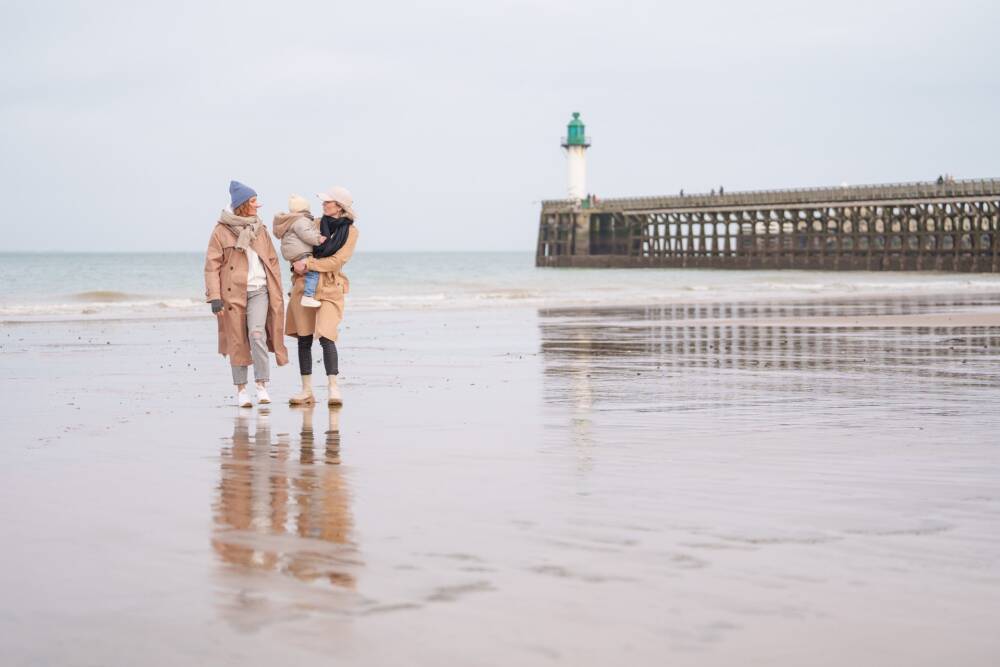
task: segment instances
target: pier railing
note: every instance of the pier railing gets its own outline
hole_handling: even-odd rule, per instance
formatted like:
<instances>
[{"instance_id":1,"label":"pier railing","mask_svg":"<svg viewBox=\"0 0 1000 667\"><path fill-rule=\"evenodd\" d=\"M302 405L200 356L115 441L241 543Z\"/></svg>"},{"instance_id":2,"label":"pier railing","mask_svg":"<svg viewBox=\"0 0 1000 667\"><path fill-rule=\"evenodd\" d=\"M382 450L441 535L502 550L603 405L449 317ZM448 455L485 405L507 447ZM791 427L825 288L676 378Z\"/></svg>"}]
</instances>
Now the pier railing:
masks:
<instances>
[{"instance_id":1,"label":"pier railing","mask_svg":"<svg viewBox=\"0 0 1000 667\"><path fill-rule=\"evenodd\" d=\"M909 200L931 198L970 197L996 195L1000 194L1000 178L947 181L940 185L934 182L920 182L851 186L818 187L744 191L727 191L723 194L697 193L672 195L599 199L595 206L605 210L649 210L673 208L785 204L797 204L893 200ZM578 202L574 200L544 200L542 209L562 209L577 206Z\"/></svg>"}]
</instances>

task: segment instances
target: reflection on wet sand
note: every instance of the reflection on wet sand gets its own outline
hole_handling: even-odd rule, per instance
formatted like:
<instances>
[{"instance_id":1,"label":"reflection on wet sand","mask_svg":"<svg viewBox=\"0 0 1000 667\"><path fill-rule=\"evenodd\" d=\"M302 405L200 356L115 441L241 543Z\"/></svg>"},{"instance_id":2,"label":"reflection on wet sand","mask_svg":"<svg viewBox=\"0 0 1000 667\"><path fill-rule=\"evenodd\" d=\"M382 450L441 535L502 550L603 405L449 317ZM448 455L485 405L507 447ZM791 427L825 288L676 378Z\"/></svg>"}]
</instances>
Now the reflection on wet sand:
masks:
<instances>
[{"instance_id":1,"label":"reflection on wet sand","mask_svg":"<svg viewBox=\"0 0 1000 667\"><path fill-rule=\"evenodd\" d=\"M246 573L254 571L275 571L308 582L325 582L339 587L354 588L358 563L353 541L349 491L340 464L339 408L330 408L323 441L316 444L313 426L314 410L312 406L302 408L297 462L294 458L294 444L285 433L273 439L268 414L262 411L257 412L254 435L250 434L250 416L242 411L235 417L232 437L225 441L221 454L221 478L214 510L213 548L224 563ZM317 444L324 448L318 454Z\"/></svg>"},{"instance_id":2,"label":"reflection on wet sand","mask_svg":"<svg viewBox=\"0 0 1000 667\"><path fill-rule=\"evenodd\" d=\"M602 583L601 602L617 602L635 624L656 616L665 649L647 664L871 664L871 644L907 664L936 664L946 652L966 664L987 664L996 653L982 614L999 599L994 558L998 548L996 420L992 407L1000 384L1000 295L790 303L688 304L627 308L576 308L538 311L545 427L542 452L549 467L546 484L575 497L573 521L549 530L552 559L566 563L575 549L591 571L637 577L645 594L630 597L627 588ZM768 641L802 656L758 656ZM928 634L888 632L895 625L928 628Z\"/></svg>"},{"instance_id":3,"label":"reflection on wet sand","mask_svg":"<svg viewBox=\"0 0 1000 667\"><path fill-rule=\"evenodd\" d=\"M853 299L846 298L817 301L728 302L672 304L646 306L557 308L540 310L541 318L566 318L579 319L594 318L636 321L653 319L677 322L688 320L755 320L760 319L872 317L907 316L940 313L967 312L1000 307L1000 294L981 294L970 295L932 295L906 298L896 295L891 298L879 299L870 297Z\"/></svg>"},{"instance_id":4,"label":"reflection on wet sand","mask_svg":"<svg viewBox=\"0 0 1000 667\"><path fill-rule=\"evenodd\" d=\"M1000 648L991 611L1000 607L1000 456L994 405L1000 397L1000 327L969 324L990 310L959 299L908 303L749 304L562 311L372 313L351 344L358 373L347 412L274 407L233 413L221 386L214 329L188 345L189 322L156 324L178 339L177 354L198 349L210 372L166 371L155 388L145 371L163 351L136 344L130 325L111 330L108 354L13 353L9 446L3 449L5 502L7 612L1 622L5 664L413 665L671 665L994 665ZM842 319L881 311L894 317L951 312L962 316L948 327L854 326ZM77 429L46 446L19 448L28 418L51 420L53 414ZM101 392L51 392L52 378L69 369L75 378L107 377ZM66 334L35 326L24 337L73 345ZM781 324L810 308L831 326Z\"/></svg>"},{"instance_id":5,"label":"reflection on wet sand","mask_svg":"<svg viewBox=\"0 0 1000 667\"><path fill-rule=\"evenodd\" d=\"M602 406L648 404L646 409L661 411L782 400L802 400L804 394L843 392L848 385L859 401L897 387L900 382L933 380L930 391L947 394L955 384L995 386L1000 379L995 357L1000 345L1000 327L965 323L956 315L957 326L880 326L877 319L859 327L849 318L958 313L970 308L995 308L1000 302L1000 296L969 297L815 303L677 305L633 308L547 310L539 312L548 404L577 405L583 400ZM776 322L807 318L812 322L806 327Z\"/></svg>"}]
</instances>

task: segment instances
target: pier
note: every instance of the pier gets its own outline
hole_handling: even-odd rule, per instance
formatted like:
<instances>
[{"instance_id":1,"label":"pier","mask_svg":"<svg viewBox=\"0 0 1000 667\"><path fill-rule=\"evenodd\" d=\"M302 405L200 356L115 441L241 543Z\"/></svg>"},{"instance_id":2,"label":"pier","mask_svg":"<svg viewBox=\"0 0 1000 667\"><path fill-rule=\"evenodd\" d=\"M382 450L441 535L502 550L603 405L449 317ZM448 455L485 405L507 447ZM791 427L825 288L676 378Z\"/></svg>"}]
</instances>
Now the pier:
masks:
<instances>
[{"instance_id":1,"label":"pier","mask_svg":"<svg viewBox=\"0 0 1000 667\"><path fill-rule=\"evenodd\" d=\"M542 201L535 264L540 267L635 267L996 272L1000 271L1000 179L967 180L776 190L607 199L586 196L585 152L591 144L578 113L574 113L562 143L568 154L569 180L568 199Z\"/></svg>"},{"instance_id":2,"label":"pier","mask_svg":"<svg viewBox=\"0 0 1000 667\"><path fill-rule=\"evenodd\" d=\"M563 200L542 202L536 265L550 267L675 267L753 269L786 269L998 272L1000 268L1000 179L958 181L750 192L599 200Z\"/></svg>"}]
</instances>

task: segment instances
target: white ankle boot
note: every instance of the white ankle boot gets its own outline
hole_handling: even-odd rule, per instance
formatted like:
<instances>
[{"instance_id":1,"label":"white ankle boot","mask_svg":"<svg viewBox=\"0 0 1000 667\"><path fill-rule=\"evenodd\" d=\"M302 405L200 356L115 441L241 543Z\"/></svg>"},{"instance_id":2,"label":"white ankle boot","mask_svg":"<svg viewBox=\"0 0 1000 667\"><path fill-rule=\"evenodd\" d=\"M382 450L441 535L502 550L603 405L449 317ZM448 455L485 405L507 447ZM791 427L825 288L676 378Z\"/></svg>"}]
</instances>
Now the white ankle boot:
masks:
<instances>
[{"instance_id":1,"label":"white ankle boot","mask_svg":"<svg viewBox=\"0 0 1000 667\"><path fill-rule=\"evenodd\" d=\"M236 401L238 407L252 407L252 403L249 397L245 387L237 390L237 397Z\"/></svg>"},{"instance_id":2,"label":"white ankle boot","mask_svg":"<svg viewBox=\"0 0 1000 667\"><path fill-rule=\"evenodd\" d=\"M328 405L338 406L343 404L341 392L337 384L337 376L329 374L328 379L329 392Z\"/></svg>"},{"instance_id":3,"label":"white ankle boot","mask_svg":"<svg viewBox=\"0 0 1000 667\"><path fill-rule=\"evenodd\" d=\"M258 383L256 386L256 391L259 404L270 404L271 400L264 384Z\"/></svg>"},{"instance_id":4,"label":"white ankle boot","mask_svg":"<svg viewBox=\"0 0 1000 667\"><path fill-rule=\"evenodd\" d=\"M313 297L310 297L303 295L301 299L301 306L308 308L320 308L321 302Z\"/></svg>"},{"instance_id":5,"label":"white ankle boot","mask_svg":"<svg viewBox=\"0 0 1000 667\"><path fill-rule=\"evenodd\" d=\"M300 392L289 399L289 405L306 405L314 403L315 400L312 388L311 375L301 375L302 384L302 388Z\"/></svg>"}]
</instances>

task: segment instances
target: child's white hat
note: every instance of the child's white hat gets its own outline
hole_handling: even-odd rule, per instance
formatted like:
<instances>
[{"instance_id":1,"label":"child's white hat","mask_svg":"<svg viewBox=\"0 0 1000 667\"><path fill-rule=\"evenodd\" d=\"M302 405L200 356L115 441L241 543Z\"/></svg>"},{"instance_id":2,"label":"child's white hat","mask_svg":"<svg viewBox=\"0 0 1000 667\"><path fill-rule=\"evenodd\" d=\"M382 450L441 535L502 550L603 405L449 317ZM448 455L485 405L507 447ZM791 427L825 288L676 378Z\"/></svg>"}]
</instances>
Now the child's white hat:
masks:
<instances>
[{"instance_id":1,"label":"child's white hat","mask_svg":"<svg viewBox=\"0 0 1000 667\"><path fill-rule=\"evenodd\" d=\"M297 194L293 194L289 196L288 205L289 212L305 212L309 211L309 202L303 197Z\"/></svg>"}]
</instances>

